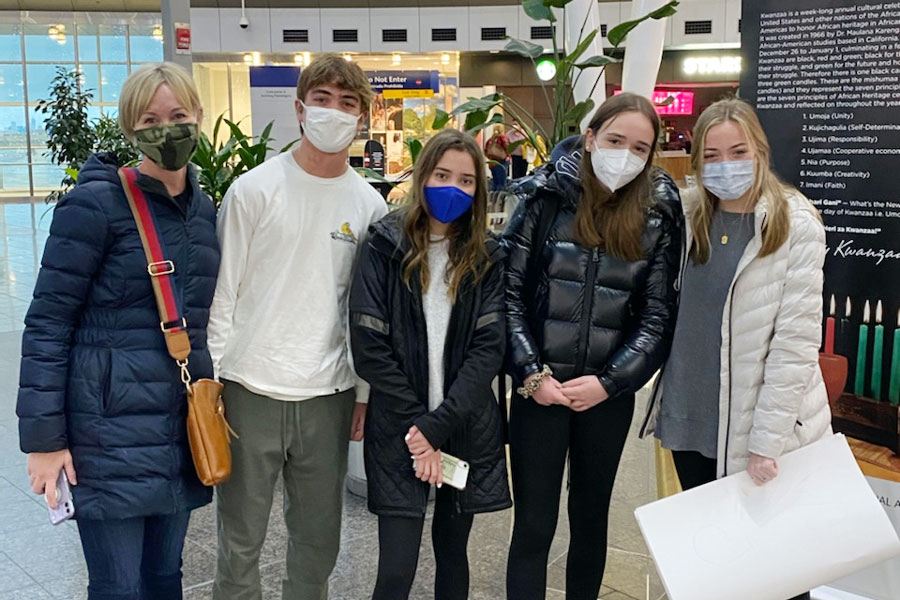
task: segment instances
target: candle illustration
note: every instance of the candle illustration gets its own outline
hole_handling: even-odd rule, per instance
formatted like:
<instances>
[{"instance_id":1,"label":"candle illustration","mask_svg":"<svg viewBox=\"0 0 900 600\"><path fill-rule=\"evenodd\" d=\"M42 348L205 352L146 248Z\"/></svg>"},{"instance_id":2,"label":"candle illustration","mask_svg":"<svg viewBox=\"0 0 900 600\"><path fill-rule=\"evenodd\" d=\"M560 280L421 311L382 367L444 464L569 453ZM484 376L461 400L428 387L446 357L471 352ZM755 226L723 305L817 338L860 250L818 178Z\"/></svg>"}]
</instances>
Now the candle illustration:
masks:
<instances>
[{"instance_id":1,"label":"candle illustration","mask_svg":"<svg viewBox=\"0 0 900 600\"><path fill-rule=\"evenodd\" d=\"M836 303L834 295L831 294L829 315L826 321L825 346L825 354L834 354L835 328L835 323Z\"/></svg>"},{"instance_id":2,"label":"candle illustration","mask_svg":"<svg viewBox=\"0 0 900 600\"><path fill-rule=\"evenodd\" d=\"M883 344L884 328L882 324L882 303L880 299L876 305L875 318L874 336L873 357L871 383L871 390L873 398L880 401L882 397L881 390L882 390Z\"/></svg>"},{"instance_id":3,"label":"candle illustration","mask_svg":"<svg viewBox=\"0 0 900 600\"><path fill-rule=\"evenodd\" d=\"M893 335L893 341L890 373L889 394L889 401L895 406L900 405L900 310L898 310L897 319Z\"/></svg>"},{"instance_id":4,"label":"candle illustration","mask_svg":"<svg viewBox=\"0 0 900 600\"><path fill-rule=\"evenodd\" d=\"M871 314L869 301L867 300L864 307L863 321L860 326L858 343L856 367L855 372L855 380L854 393L858 396L863 396L865 392L865 376L867 360L868 338L869 324Z\"/></svg>"},{"instance_id":5,"label":"candle illustration","mask_svg":"<svg viewBox=\"0 0 900 600\"><path fill-rule=\"evenodd\" d=\"M850 297L848 296L846 300L845 307L845 316L841 319L840 326L840 334L842 338L849 333L850 322L850 318L852 311L852 306Z\"/></svg>"}]
</instances>

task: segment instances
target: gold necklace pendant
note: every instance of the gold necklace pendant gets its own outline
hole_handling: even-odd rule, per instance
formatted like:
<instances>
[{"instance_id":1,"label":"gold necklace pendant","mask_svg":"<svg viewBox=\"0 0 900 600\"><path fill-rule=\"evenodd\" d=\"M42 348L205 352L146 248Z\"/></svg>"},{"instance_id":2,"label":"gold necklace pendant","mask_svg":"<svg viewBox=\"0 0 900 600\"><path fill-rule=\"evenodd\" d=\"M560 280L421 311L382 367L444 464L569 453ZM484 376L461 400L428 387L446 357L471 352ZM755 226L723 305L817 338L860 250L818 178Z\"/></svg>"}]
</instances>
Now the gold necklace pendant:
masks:
<instances>
[{"instance_id":1,"label":"gold necklace pendant","mask_svg":"<svg viewBox=\"0 0 900 600\"><path fill-rule=\"evenodd\" d=\"M729 236L726 234L721 237L721 244L726 246L729 240Z\"/></svg>"}]
</instances>

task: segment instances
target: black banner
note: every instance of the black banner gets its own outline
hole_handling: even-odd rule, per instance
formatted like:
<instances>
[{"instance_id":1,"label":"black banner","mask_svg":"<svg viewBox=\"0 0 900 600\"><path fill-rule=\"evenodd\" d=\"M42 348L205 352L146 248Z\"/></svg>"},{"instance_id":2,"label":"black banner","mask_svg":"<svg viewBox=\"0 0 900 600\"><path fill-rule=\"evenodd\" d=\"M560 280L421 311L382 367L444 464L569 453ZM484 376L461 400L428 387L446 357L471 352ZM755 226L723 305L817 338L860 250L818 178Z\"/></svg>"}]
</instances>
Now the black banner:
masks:
<instances>
[{"instance_id":1,"label":"black banner","mask_svg":"<svg viewBox=\"0 0 900 600\"><path fill-rule=\"evenodd\" d=\"M771 143L774 167L781 177L811 199L823 215L827 233L828 256L825 267L825 314L823 352L834 357L846 357L847 370L844 401L863 402L869 420L888 422L874 413L893 414L894 439L898 412L889 408L900 403L900 2L864 2L857 0L744 0L742 18L742 49L744 61L740 95L754 104ZM841 359L822 359L826 380L840 378Z\"/></svg>"}]
</instances>

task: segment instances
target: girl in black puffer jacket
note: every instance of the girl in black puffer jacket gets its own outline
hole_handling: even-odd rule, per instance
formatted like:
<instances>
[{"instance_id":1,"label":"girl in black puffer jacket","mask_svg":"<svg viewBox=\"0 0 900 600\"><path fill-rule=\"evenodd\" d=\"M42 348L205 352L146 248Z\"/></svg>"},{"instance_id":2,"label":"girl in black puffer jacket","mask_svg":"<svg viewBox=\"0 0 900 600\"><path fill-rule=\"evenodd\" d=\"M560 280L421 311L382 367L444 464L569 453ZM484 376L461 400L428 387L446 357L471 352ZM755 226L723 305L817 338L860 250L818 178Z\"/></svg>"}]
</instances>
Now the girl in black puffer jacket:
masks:
<instances>
[{"instance_id":1,"label":"girl in black puffer jacket","mask_svg":"<svg viewBox=\"0 0 900 600\"><path fill-rule=\"evenodd\" d=\"M567 599L597 598L605 565L609 503L616 472L633 413L635 392L647 382L666 357L674 325L676 295L674 284L679 265L681 214L678 190L668 175L652 166L659 122L654 107L642 97L624 93L608 100L597 110L578 150L520 184L520 202L503 237L508 253L507 284L507 321L513 377L519 387L513 399L510 423L512 472L516 511L506 584L510 600L545 598L547 557L557 522L561 481L568 454L570 483L568 507L571 535L567 563Z\"/></svg>"},{"instance_id":2,"label":"girl in black puffer jacket","mask_svg":"<svg viewBox=\"0 0 900 600\"><path fill-rule=\"evenodd\" d=\"M502 445L500 409L490 384L501 367L505 342L503 255L499 244L486 233L486 185L483 154L471 136L447 129L428 141L417 162L410 205L371 226L350 295L352 351L357 372L372 386L364 435L369 509L379 516L379 568L373 600L407 598L415 574L430 484L438 484L432 535L437 566L434 597L439 600L461 600L467 597L469 580L466 548L474 514L510 507L505 456ZM441 452L469 462L470 470L464 490L456 491L442 481Z\"/></svg>"}]
</instances>

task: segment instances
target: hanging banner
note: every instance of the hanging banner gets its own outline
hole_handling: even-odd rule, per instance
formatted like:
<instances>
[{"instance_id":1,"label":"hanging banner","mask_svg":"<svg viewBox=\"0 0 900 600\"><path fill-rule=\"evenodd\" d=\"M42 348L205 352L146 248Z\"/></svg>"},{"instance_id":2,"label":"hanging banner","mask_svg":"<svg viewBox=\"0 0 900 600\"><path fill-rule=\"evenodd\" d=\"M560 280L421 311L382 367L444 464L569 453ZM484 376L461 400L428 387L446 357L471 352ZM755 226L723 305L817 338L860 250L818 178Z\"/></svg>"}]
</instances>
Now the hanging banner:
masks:
<instances>
[{"instance_id":1,"label":"hanging banner","mask_svg":"<svg viewBox=\"0 0 900 600\"><path fill-rule=\"evenodd\" d=\"M898 409L900 402L900 187L897 183L900 160L900 1L880 2L853 0L756 0L742 3L742 39L743 67L740 95L755 105L772 147L772 164L781 177L809 197L823 214L828 251L825 267L823 342L821 364L831 397L835 429L900 453ZM868 591L872 598L900 598L900 588ZM896 496L898 483L887 484Z\"/></svg>"},{"instance_id":2,"label":"hanging banner","mask_svg":"<svg viewBox=\"0 0 900 600\"><path fill-rule=\"evenodd\" d=\"M250 87L252 131L254 137L258 137L269 123L274 122L270 134L274 141L271 147L276 151L290 142L300 137L300 132L294 102L296 98L296 88L301 68L292 66L250 66Z\"/></svg>"}]
</instances>

